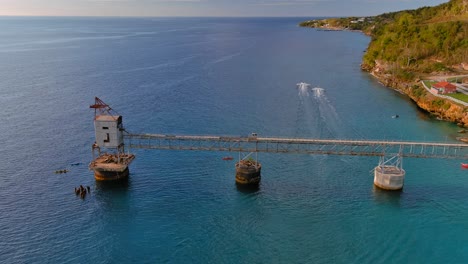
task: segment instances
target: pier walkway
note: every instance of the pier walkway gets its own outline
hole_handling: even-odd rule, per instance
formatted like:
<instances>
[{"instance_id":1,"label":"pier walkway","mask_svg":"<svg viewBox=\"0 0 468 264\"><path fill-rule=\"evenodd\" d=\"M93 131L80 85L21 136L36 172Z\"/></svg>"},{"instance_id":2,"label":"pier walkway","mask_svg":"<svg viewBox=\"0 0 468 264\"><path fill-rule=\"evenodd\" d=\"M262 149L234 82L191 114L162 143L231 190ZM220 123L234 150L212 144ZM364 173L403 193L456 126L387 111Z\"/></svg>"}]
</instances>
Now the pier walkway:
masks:
<instances>
[{"instance_id":1,"label":"pier walkway","mask_svg":"<svg viewBox=\"0 0 468 264\"><path fill-rule=\"evenodd\" d=\"M224 136L169 135L156 134L125 134L124 137L126 146L133 148L147 149L178 150L218 151L241 152L291 153L306 154L341 155L374 156L395 155L400 154L401 157L422 158L435 158L468 159L468 144L461 143L441 143L397 141L361 140L319 139L295 138L266 137L248 136L244 137Z\"/></svg>"}]
</instances>

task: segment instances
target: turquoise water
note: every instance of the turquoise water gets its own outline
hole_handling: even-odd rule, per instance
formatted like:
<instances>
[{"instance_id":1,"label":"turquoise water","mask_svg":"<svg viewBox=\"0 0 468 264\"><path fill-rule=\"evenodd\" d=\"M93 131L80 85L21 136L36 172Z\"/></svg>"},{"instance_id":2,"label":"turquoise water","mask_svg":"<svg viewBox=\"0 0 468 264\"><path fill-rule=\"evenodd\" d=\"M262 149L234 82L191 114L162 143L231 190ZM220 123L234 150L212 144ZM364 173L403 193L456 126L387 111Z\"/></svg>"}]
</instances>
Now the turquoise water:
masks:
<instances>
[{"instance_id":1,"label":"turquoise water","mask_svg":"<svg viewBox=\"0 0 468 264\"><path fill-rule=\"evenodd\" d=\"M406 181L402 192L386 192L373 188L371 171L378 161L376 157L357 157L283 154L258 154L263 165L262 181L258 192L243 192L234 185L234 161L223 161L221 157L238 153L134 150L137 157L131 166L129 181L117 184L96 183L88 168L93 141L93 112L88 107L97 95L123 115L127 130L138 133L240 135L256 132L262 136L406 140L454 142L457 126L434 119L421 111L404 96L384 87L358 67L370 39L362 34L349 32L323 32L297 27L302 18L125 19L107 18L0 18L0 138L1 146L0 175L0 263L11 263L287 263L463 263L468 261L468 182L466 172L460 169L459 160L405 159ZM91 193L83 201L74 195L73 188L81 184L91 186ZM295 84L302 81L323 89L299 91ZM69 174L55 174L54 170L69 168Z\"/></svg>"}]
</instances>

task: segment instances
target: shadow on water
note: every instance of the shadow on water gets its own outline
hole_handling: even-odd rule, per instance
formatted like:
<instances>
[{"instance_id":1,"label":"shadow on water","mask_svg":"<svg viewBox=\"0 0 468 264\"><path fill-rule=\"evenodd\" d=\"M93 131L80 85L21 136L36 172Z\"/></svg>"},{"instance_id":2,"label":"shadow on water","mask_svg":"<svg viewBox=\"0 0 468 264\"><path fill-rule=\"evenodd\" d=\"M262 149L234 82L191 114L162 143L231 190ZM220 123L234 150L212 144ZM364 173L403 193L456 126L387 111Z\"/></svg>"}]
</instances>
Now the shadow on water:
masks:
<instances>
[{"instance_id":1,"label":"shadow on water","mask_svg":"<svg viewBox=\"0 0 468 264\"><path fill-rule=\"evenodd\" d=\"M105 193L109 192L118 193L122 193L127 192L131 184L131 182L130 177L128 177L123 179L114 181L96 181L96 192L99 193Z\"/></svg>"},{"instance_id":2,"label":"shadow on water","mask_svg":"<svg viewBox=\"0 0 468 264\"><path fill-rule=\"evenodd\" d=\"M131 206L129 204L129 196L131 183L131 179L129 177L127 178L115 181L96 181L96 189L95 194L96 200L99 205L99 210L107 214L112 214L118 212L128 212L131 210Z\"/></svg>"},{"instance_id":3,"label":"shadow on water","mask_svg":"<svg viewBox=\"0 0 468 264\"><path fill-rule=\"evenodd\" d=\"M381 204L389 204L398 207L400 207L401 198L403 193L403 190L398 190L394 191L384 190L379 188L374 185L373 188L372 192L375 202Z\"/></svg>"},{"instance_id":4,"label":"shadow on water","mask_svg":"<svg viewBox=\"0 0 468 264\"><path fill-rule=\"evenodd\" d=\"M431 116L431 114L424 110L418 107L416 109L416 114L419 119L426 121L435 121L436 119L435 117Z\"/></svg>"},{"instance_id":5,"label":"shadow on water","mask_svg":"<svg viewBox=\"0 0 468 264\"><path fill-rule=\"evenodd\" d=\"M256 193L260 190L260 186L259 184L255 185L248 185L240 184L236 183L236 187L239 192L246 194L251 194Z\"/></svg>"}]
</instances>

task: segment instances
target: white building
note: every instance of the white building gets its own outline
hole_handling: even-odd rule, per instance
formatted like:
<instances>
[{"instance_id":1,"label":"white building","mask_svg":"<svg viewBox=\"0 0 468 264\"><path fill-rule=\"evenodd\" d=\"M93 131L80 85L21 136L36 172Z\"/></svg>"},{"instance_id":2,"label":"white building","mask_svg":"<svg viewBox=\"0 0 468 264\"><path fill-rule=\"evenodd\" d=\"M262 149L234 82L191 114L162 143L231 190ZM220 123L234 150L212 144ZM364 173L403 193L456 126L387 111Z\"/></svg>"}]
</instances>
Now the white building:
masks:
<instances>
[{"instance_id":1,"label":"white building","mask_svg":"<svg viewBox=\"0 0 468 264\"><path fill-rule=\"evenodd\" d=\"M123 138L123 133L122 116L101 115L97 115L94 121L96 141L97 146L101 147L110 148L119 148L124 143Z\"/></svg>"}]
</instances>

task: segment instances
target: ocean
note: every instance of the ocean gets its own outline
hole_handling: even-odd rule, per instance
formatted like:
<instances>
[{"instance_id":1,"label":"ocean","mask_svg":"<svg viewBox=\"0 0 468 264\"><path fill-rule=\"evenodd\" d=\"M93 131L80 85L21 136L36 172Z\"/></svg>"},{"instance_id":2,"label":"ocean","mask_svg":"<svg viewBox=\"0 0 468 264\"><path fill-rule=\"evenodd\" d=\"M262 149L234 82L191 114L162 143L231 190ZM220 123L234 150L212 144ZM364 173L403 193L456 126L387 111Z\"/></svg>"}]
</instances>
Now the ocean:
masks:
<instances>
[{"instance_id":1,"label":"ocean","mask_svg":"<svg viewBox=\"0 0 468 264\"><path fill-rule=\"evenodd\" d=\"M405 183L402 192L388 192L374 188L372 170L378 163L378 157L277 154L258 154L262 167L262 180L258 190L249 192L235 188L235 161L224 161L221 157L239 153L153 150L131 150L136 156L128 181L108 184L95 181L87 166L92 159L91 146L94 141L93 112L89 107L98 96L122 116L125 128L134 133L217 135L247 135L318 138L401 140L455 142L458 128L453 124L437 120L419 109L406 96L385 87L367 73L360 70L361 60L370 38L357 32L327 32L298 27L298 23L309 18L81 18L1 17L0 22L0 156L0 263L466 263L468 258L468 174L460 168L460 160L428 159L404 159ZM91 186L91 194L82 200L74 194L74 186ZM299 82L311 83L311 89L296 89ZM69 169L68 173L54 174L59 169Z\"/></svg>"}]
</instances>

